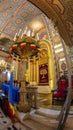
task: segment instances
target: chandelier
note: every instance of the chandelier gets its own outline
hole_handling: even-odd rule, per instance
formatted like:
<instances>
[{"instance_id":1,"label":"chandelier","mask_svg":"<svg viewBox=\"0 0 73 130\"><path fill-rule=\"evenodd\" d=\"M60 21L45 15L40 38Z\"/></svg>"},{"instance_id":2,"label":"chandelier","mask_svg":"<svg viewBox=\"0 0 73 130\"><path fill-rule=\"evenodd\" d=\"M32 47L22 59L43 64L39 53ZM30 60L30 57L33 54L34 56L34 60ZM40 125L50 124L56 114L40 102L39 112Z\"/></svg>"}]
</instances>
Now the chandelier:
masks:
<instances>
[{"instance_id":1,"label":"chandelier","mask_svg":"<svg viewBox=\"0 0 73 130\"><path fill-rule=\"evenodd\" d=\"M18 59L18 61L22 60L23 59L28 59L28 56L30 58L34 56L38 56L41 51L39 44L38 40L39 42L39 40L34 37L34 34L33 36L27 35L25 34L27 33L23 33L21 37L19 37L19 34L17 35L16 36L14 40L13 39L12 47L10 49L10 56L13 57L14 60ZM29 33L28 33L26 34L31 34Z\"/></svg>"}]
</instances>

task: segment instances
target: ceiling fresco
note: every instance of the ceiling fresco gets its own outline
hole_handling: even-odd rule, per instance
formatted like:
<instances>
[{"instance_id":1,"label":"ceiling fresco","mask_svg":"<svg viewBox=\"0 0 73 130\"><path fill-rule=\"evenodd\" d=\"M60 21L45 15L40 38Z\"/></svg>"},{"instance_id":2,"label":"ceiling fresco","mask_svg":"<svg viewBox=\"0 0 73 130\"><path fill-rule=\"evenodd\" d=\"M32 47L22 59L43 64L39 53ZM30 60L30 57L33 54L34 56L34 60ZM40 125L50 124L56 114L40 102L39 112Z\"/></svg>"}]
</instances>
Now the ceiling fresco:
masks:
<instances>
[{"instance_id":1,"label":"ceiling fresco","mask_svg":"<svg viewBox=\"0 0 73 130\"><path fill-rule=\"evenodd\" d=\"M32 19L36 16L40 15L41 11L40 11L36 8L30 3L26 1L28 0L4 0L0 2L0 31L1 33L5 33L11 36L12 37L14 36L16 32L18 32L20 28L23 29L24 29L25 25L26 27L27 25L31 19Z\"/></svg>"},{"instance_id":2,"label":"ceiling fresco","mask_svg":"<svg viewBox=\"0 0 73 130\"><path fill-rule=\"evenodd\" d=\"M41 0L41 2L38 0L28 0L38 7L50 18L55 22L56 26L58 26L59 31L61 35L65 41L68 45L72 45L73 43L73 0Z\"/></svg>"},{"instance_id":3,"label":"ceiling fresco","mask_svg":"<svg viewBox=\"0 0 73 130\"><path fill-rule=\"evenodd\" d=\"M30 26L27 28L31 30L31 31L34 30L37 32L38 31L42 28L43 28L44 25L42 20L39 17L42 13L39 9L32 4L26 0L0 0L0 48L1 48L7 51L8 50L10 46L10 41L7 41L6 37L7 38L8 38L12 40L14 38L15 34L19 32L20 29L22 29L21 33L25 30L26 26ZM39 23L38 25L40 26L37 26L37 24L38 22ZM34 23L36 22L36 27ZM30 21L30 25L29 23ZM7 44L8 42L9 44ZM37 18L38 17L38 20ZM7 50L6 49L7 47Z\"/></svg>"},{"instance_id":4,"label":"ceiling fresco","mask_svg":"<svg viewBox=\"0 0 73 130\"><path fill-rule=\"evenodd\" d=\"M14 38L15 34L19 32L19 29L22 29L21 33L22 32L23 32L26 27L27 26L31 31L33 30L37 32L41 32L41 30L44 30L44 23L41 17L42 14L45 13L48 17L48 18L52 19L53 22L54 20L55 26L57 26L61 35L66 43L66 44L71 45L72 45L73 41L73 0L41 0L41 3L40 0L0 0L0 40L0 45L6 47L8 46L8 49L10 45L6 43L10 43L11 42L6 40L8 39L1 39L6 37L12 39ZM39 23L39 26L37 26L37 23ZM42 36L44 33L43 31ZM43 13L42 12L43 10Z\"/></svg>"}]
</instances>

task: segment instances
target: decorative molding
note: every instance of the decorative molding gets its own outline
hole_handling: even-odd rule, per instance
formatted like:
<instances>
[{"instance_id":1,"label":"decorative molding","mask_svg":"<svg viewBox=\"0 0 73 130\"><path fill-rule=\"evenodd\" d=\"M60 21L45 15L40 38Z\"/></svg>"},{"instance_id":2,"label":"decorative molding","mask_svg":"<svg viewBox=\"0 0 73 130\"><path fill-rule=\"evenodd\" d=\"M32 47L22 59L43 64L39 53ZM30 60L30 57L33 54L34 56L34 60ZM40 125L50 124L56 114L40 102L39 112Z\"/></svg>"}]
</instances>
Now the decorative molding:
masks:
<instances>
[{"instance_id":1,"label":"decorative molding","mask_svg":"<svg viewBox=\"0 0 73 130\"><path fill-rule=\"evenodd\" d=\"M41 4L39 1L40 0L35 1L37 0L28 0L38 7L49 17L53 20L55 19L56 22L57 20L57 25L59 29L59 31L62 36L64 40L68 45L72 45L72 41L73 41L72 37L73 29L72 23L73 19L72 21L73 17L72 17L73 15L72 10L73 6L72 8L73 2L72 0L61 1L63 0L42 0Z\"/></svg>"}]
</instances>

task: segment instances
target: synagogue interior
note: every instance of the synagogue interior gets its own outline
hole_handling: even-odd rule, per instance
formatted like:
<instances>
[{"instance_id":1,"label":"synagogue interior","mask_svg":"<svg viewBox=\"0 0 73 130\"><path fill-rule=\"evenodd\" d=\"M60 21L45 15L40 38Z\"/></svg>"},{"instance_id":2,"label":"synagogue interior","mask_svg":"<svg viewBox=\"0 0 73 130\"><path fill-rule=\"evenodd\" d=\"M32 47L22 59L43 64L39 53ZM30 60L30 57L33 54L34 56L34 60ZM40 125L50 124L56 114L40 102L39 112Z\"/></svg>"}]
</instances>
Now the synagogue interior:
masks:
<instances>
[{"instance_id":1,"label":"synagogue interior","mask_svg":"<svg viewBox=\"0 0 73 130\"><path fill-rule=\"evenodd\" d=\"M0 130L40 130L40 128L44 130L72 130L73 128L73 70L73 0L67 0L63 1L61 0L0 0Z\"/></svg>"}]
</instances>

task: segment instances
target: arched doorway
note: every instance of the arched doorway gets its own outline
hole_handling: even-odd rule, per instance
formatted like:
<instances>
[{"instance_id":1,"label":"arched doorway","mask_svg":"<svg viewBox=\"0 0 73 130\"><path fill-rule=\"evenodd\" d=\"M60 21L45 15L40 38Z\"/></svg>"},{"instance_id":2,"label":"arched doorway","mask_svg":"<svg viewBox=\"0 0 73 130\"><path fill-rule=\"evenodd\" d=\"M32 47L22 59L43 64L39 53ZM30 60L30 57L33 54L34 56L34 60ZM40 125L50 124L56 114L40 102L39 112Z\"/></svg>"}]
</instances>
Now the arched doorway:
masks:
<instances>
[{"instance_id":1,"label":"arched doorway","mask_svg":"<svg viewBox=\"0 0 73 130\"><path fill-rule=\"evenodd\" d=\"M52 95L51 90L55 87L54 83L55 85L54 78L54 65L53 56L51 48L49 41L45 40L41 40L40 42L39 40L40 49L41 47L41 52L38 57L34 56L33 59L29 59L28 62L28 69L26 71L26 79L29 83L30 82L31 85L39 87L38 88L38 98L41 99L42 104L44 102L42 101L47 101L48 105L52 102Z\"/></svg>"}]
</instances>

